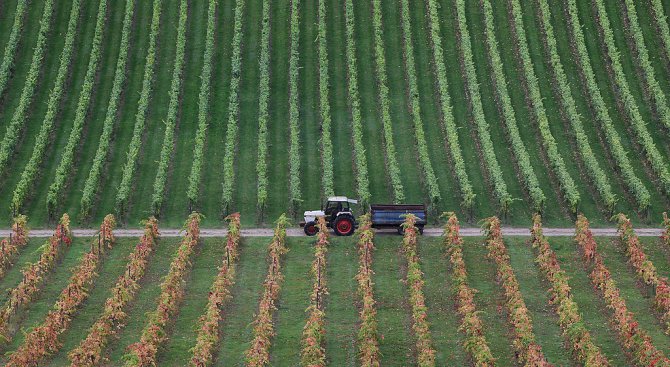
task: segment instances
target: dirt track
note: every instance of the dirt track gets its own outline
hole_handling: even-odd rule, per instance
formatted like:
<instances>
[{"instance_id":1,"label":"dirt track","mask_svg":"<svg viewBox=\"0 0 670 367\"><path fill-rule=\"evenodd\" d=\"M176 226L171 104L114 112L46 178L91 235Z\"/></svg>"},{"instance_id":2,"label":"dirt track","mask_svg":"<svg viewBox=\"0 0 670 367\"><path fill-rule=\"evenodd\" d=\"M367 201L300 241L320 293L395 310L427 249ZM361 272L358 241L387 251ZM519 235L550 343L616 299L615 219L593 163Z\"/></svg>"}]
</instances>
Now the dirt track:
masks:
<instances>
[{"instance_id":1,"label":"dirt track","mask_svg":"<svg viewBox=\"0 0 670 367\"><path fill-rule=\"evenodd\" d=\"M250 228L242 230L242 236L249 237L257 237L272 236L272 229L266 228ZM544 232L545 236L574 236L574 228L544 228ZM503 227L503 234L506 236L530 236L530 232L528 228L521 228ZM113 234L120 237L138 237L142 235L143 231L139 229L116 229ZM221 237L226 235L227 230L223 229L209 229L203 228L201 231L201 236L206 237ZM641 228L636 230L637 236L660 236L663 230L659 228ZM616 228L595 228L591 230L595 236L617 236ZM73 233L75 237L89 237L97 235L97 230L91 229L73 229ZM474 227L472 228L461 228L460 232L463 237L481 236L481 229ZM42 229L36 229L29 232L29 237L49 237L53 233L52 230ZM160 229L161 236L166 237L178 237L183 235L180 229ZM426 228L424 232L425 236L441 236L443 231L442 228ZM286 231L289 237L304 236L302 229L298 228L290 228ZM9 229L0 230L0 237L4 238L9 236ZM396 234L395 230L384 230L377 233L384 235Z\"/></svg>"}]
</instances>

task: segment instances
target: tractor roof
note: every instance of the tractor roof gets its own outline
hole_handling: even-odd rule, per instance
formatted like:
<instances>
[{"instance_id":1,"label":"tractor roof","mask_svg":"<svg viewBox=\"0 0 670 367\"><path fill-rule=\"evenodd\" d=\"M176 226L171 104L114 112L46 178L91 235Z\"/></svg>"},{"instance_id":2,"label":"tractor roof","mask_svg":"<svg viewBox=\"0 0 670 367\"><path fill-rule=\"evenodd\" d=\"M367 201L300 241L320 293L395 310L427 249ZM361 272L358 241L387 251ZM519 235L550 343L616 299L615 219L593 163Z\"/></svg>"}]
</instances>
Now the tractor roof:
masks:
<instances>
[{"instance_id":1,"label":"tractor roof","mask_svg":"<svg viewBox=\"0 0 670 367\"><path fill-rule=\"evenodd\" d=\"M358 204L358 201L353 199L350 199L344 196L333 196L328 198L328 201L335 202L348 202L352 204Z\"/></svg>"}]
</instances>

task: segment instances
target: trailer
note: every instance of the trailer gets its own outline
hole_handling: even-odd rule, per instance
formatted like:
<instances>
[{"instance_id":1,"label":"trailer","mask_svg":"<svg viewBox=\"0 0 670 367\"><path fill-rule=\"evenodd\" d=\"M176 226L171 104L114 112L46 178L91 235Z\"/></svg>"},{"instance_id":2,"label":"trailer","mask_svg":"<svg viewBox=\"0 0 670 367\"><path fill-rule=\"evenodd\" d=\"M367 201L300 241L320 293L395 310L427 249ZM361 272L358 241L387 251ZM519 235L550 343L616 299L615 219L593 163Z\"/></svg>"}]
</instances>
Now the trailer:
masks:
<instances>
[{"instance_id":1,"label":"trailer","mask_svg":"<svg viewBox=\"0 0 670 367\"><path fill-rule=\"evenodd\" d=\"M332 228L335 234L341 236L349 236L353 234L358 225L353 214L352 208L352 204L358 204L358 201L342 196L329 197L320 210L304 211L304 221L299 224L303 227L306 235L310 236L317 235L318 229L316 222L319 217L325 217L327 227ZM421 204L373 204L368 207L371 216L372 228L396 228L399 234L403 234L404 230L402 226L407 214L414 214L417 218L416 226L421 234L427 221L427 211L425 205Z\"/></svg>"}]
</instances>

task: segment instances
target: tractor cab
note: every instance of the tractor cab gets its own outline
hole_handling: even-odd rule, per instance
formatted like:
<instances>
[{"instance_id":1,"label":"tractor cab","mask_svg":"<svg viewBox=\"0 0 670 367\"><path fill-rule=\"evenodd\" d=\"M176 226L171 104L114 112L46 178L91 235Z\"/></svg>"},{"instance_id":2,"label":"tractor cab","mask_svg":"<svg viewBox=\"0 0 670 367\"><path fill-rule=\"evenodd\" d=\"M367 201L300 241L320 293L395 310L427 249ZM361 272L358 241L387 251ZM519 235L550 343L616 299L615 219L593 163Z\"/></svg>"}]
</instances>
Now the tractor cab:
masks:
<instances>
[{"instance_id":1,"label":"tractor cab","mask_svg":"<svg viewBox=\"0 0 670 367\"><path fill-rule=\"evenodd\" d=\"M307 211L304 212L304 222L300 223L304 228L304 232L309 236L313 236L318 232L318 228L316 224L317 218L322 216L325 218L327 227L333 228L336 235L347 236L352 235L356 227L355 219L352 211L351 204L357 204L359 201L342 196L334 196L328 198L326 202L322 205L321 210Z\"/></svg>"}]
</instances>

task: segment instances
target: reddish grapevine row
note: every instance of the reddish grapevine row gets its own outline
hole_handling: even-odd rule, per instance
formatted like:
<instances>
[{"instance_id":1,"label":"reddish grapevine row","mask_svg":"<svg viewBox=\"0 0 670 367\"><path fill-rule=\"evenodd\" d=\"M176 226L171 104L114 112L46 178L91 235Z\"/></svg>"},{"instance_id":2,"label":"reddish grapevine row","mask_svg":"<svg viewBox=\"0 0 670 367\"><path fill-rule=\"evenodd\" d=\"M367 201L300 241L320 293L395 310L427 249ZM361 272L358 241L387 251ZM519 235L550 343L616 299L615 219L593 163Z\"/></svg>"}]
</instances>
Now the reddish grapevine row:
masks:
<instances>
[{"instance_id":1,"label":"reddish grapevine row","mask_svg":"<svg viewBox=\"0 0 670 367\"><path fill-rule=\"evenodd\" d=\"M326 225L324 217L320 217L317 224L319 229L317 241L315 245L315 258L312 263L310 271L314 279L312 290L310 297L310 305L307 309L309 315L303 330L302 348L301 355L301 365L307 367L326 367L326 357L323 345L325 333L324 324L324 298L327 293L325 274L326 274L326 255L329 244L328 235L328 229Z\"/></svg>"},{"instance_id":2,"label":"reddish grapevine row","mask_svg":"<svg viewBox=\"0 0 670 367\"><path fill-rule=\"evenodd\" d=\"M14 218L14 222L12 226L12 233L9 239L3 239L0 243L0 279L5 275L7 270L13 265L12 261L22 247L26 245L28 241L28 230L26 226L27 221L27 217L23 215L20 215Z\"/></svg>"},{"instance_id":3,"label":"reddish grapevine row","mask_svg":"<svg viewBox=\"0 0 670 367\"><path fill-rule=\"evenodd\" d=\"M536 260L540 268L551 285L550 291L551 297L550 301L555 307L564 336L569 342L579 362L586 366L609 366L609 362L599 349L594 343L589 332L585 327L577 306L572 297L572 292L567 280L567 276L560 266L555 253L551 248L542 231L541 215L537 214L533 218L533 226L531 230L532 240L532 245L538 252Z\"/></svg>"},{"instance_id":4,"label":"reddish grapevine row","mask_svg":"<svg viewBox=\"0 0 670 367\"><path fill-rule=\"evenodd\" d=\"M369 214L360 217L359 222L360 225L358 233L359 239L357 244L359 256L359 270L356 278L358 282L358 292L361 297L361 309L359 313L359 328L358 332L359 354L359 358L362 367L380 367L379 354L379 348L378 331L372 279L372 253L374 249L374 242L373 244L374 233L372 230L370 217Z\"/></svg>"},{"instance_id":5,"label":"reddish grapevine row","mask_svg":"<svg viewBox=\"0 0 670 367\"><path fill-rule=\"evenodd\" d=\"M161 293L158 298L156 310L148 315L148 321L141 334L140 341L129 346L130 352L126 366L156 366L156 358L159 346L168 339L165 329L178 312L179 306L184 295L184 279L189 273L191 266L191 257L199 241L201 215L195 212L190 215L185 224L186 234L178 249L167 276L161 285Z\"/></svg>"},{"instance_id":6,"label":"reddish grapevine row","mask_svg":"<svg viewBox=\"0 0 670 367\"><path fill-rule=\"evenodd\" d=\"M548 367L553 365L547 362L540 346L535 340L532 321L520 290L519 285L510 262L510 257L503 240L500 221L496 216L484 220L483 229L486 236L486 242L489 258L495 261L497 268L497 276L504 290L508 317L514 331L514 340L513 344L520 365L528 367L534 366L539 367Z\"/></svg>"},{"instance_id":7,"label":"reddish grapevine row","mask_svg":"<svg viewBox=\"0 0 670 367\"><path fill-rule=\"evenodd\" d=\"M489 347L483 332L483 324L477 313L474 299L475 289L469 287L467 281L467 273L463 256L463 241L459 233L460 227L458 219L454 213L445 213L448 217L448 221L445 227L444 238L444 244L447 249L453 273L452 275L456 290L456 299L458 307L458 312L462 318L461 325L458 329L465 333L464 348L471 356L476 367L493 367L495 361Z\"/></svg>"},{"instance_id":8,"label":"reddish grapevine row","mask_svg":"<svg viewBox=\"0 0 670 367\"><path fill-rule=\"evenodd\" d=\"M124 310L128 304L134 300L136 293L140 286L138 283L145 273L149 258L155 246L159 233L156 219L152 217L145 222L144 234L129 257L125 272L119 279L112 290L112 296L106 300L104 310L102 315L89 330L88 335L76 348L69 353L69 358L71 362L71 367L91 367L97 365L102 361L105 348L110 338L115 335L125 326L124 322L127 316Z\"/></svg>"},{"instance_id":9,"label":"reddish grapevine row","mask_svg":"<svg viewBox=\"0 0 670 367\"><path fill-rule=\"evenodd\" d=\"M612 219L616 219L619 235L621 242L625 247L629 261L639 278L646 284L654 288L655 294L655 307L662 313L661 320L665 324L666 334L670 333L670 285L667 278L660 276L652 262L648 259L638 238L633 229L631 222L625 215L620 213Z\"/></svg>"},{"instance_id":10,"label":"reddish grapevine row","mask_svg":"<svg viewBox=\"0 0 670 367\"><path fill-rule=\"evenodd\" d=\"M286 232L286 228L290 223L284 214L278 220L276 226L273 239L269 246L269 263L268 272L263 285L264 291L259 303L259 308L256 318L253 323L253 333L254 337L251 343L251 347L246 351L246 365L251 367L266 366L269 362L269 349L271 345L271 338L275 335L273 324L273 312L276 308L275 304L278 299L283 276L280 271L281 265L281 256L289 251L285 246Z\"/></svg>"},{"instance_id":11,"label":"reddish grapevine row","mask_svg":"<svg viewBox=\"0 0 670 367\"><path fill-rule=\"evenodd\" d=\"M211 365L214 357L214 349L219 340L220 336L219 324L223 316L222 307L225 302L231 297L230 293L230 289L233 284L235 273L235 262L238 257L238 248L240 237L240 216L238 212L230 215L226 218L229 222L229 226L226 244L226 256L213 283L209 293L207 308L205 312L200 318L200 326L195 347L191 350L193 354L189 362L189 366L196 367L203 367Z\"/></svg>"},{"instance_id":12,"label":"reddish grapevine row","mask_svg":"<svg viewBox=\"0 0 670 367\"><path fill-rule=\"evenodd\" d=\"M79 307L88 297L88 292L97 276L96 272L100 263L105 248L111 248L115 241L113 230L116 223L113 215L107 215L101 224L100 237L96 240L97 247L92 243L90 251L83 256L79 264L75 269L68 284L62 291L52 310L47 315L43 323L35 328L27 335L19 348L11 355L7 366L16 367L38 366L41 360L59 350L62 346L59 336L68 329L73 318Z\"/></svg>"},{"instance_id":13,"label":"reddish grapevine row","mask_svg":"<svg viewBox=\"0 0 670 367\"><path fill-rule=\"evenodd\" d=\"M48 241L38 261L33 264L29 264L23 272L23 280L15 288L10 291L9 299L0 311L0 336L10 341L12 332L9 327L9 323L11 316L17 312L20 308L30 303L33 299L41 290L44 283L44 278L54 269L64 253L64 249L68 248L71 243L71 235L69 225L70 221L68 214L63 214L61 219L53 234Z\"/></svg>"},{"instance_id":14,"label":"reddish grapevine row","mask_svg":"<svg viewBox=\"0 0 670 367\"><path fill-rule=\"evenodd\" d=\"M590 230L588 220L583 215L579 215L576 224L576 232L575 241L582 253L586 263L592 265L590 277L595 288L600 290L600 294L613 314L612 325L619 334L620 340L625 349L629 352L634 364L638 366L670 366L670 362L661 351L654 346L649 335L640 328L632 313L628 310L626 303L610 273L603 261L602 257L597 251L597 245Z\"/></svg>"}]
</instances>

